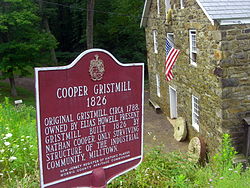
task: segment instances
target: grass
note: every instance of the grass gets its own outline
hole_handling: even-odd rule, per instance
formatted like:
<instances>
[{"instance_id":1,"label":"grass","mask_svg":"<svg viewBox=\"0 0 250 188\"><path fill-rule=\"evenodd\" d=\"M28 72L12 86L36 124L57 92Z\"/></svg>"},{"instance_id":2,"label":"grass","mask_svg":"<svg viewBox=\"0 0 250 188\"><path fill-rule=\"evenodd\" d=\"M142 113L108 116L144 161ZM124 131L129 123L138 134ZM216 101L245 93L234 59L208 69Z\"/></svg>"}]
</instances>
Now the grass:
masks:
<instances>
[{"instance_id":1,"label":"grass","mask_svg":"<svg viewBox=\"0 0 250 188\"><path fill-rule=\"evenodd\" d=\"M5 98L5 102L0 105L0 187L16 187L12 186L18 182L23 182L25 178L30 176L34 176L38 173L37 162L37 144L36 127L35 112L35 108L31 106L27 106L24 104L17 107L11 105L8 98ZM31 182L28 184L32 184Z\"/></svg>"},{"instance_id":2,"label":"grass","mask_svg":"<svg viewBox=\"0 0 250 188\"><path fill-rule=\"evenodd\" d=\"M13 97L10 96L10 87L9 83L1 82L0 83L0 103L3 103L5 99L3 98L8 97L10 99L10 103L13 104L14 104L14 101L17 100L22 99L24 104L29 105L35 106L35 98L34 93L25 89L18 87L17 86L17 90L18 96L13 98Z\"/></svg>"},{"instance_id":3,"label":"grass","mask_svg":"<svg viewBox=\"0 0 250 188\"><path fill-rule=\"evenodd\" d=\"M187 155L179 152L175 153L163 153L160 148L154 148L153 150L146 154L143 163L138 168L124 175L117 178L112 182L110 183L110 187L114 188L123 187L131 187L135 188L148 187L162 188L163 187L186 188L200 187L209 188L246 188L250 187L250 172L249 168L244 170L241 164L235 165L232 160L236 154L231 145L230 135L225 134L223 138L224 142L221 149L221 152L217 154L211 159L209 163L201 165L189 161Z\"/></svg>"}]
</instances>

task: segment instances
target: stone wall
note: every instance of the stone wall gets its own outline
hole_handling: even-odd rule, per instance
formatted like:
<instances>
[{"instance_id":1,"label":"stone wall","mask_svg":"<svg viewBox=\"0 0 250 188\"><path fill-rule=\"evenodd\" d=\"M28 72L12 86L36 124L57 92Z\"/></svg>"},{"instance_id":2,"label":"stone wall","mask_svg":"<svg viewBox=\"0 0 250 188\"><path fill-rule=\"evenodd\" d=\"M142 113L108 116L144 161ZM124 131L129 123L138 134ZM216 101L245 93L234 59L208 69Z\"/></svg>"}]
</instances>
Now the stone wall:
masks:
<instances>
[{"instance_id":1,"label":"stone wall","mask_svg":"<svg viewBox=\"0 0 250 188\"><path fill-rule=\"evenodd\" d=\"M179 1L171 0L171 4L173 11L172 18L172 22L168 23L166 21L165 7L164 0L161 0L161 15L157 17L156 1L152 1L150 13L146 28L146 34L148 57L148 61L150 88L150 98L155 102L159 104L166 116L170 116L169 101L169 85L177 90L177 108L178 116L186 119L188 127L188 137L200 136L204 139L208 146L208 150L212 154L217 151L223 132L232 133L239 147L242 143L239 137L242 137L242 130L240 124L239 117L244 116L250 111L250 92L249 84L250 65L249 61L250 55L249 51L250 49L250 28L246 26L219 26L216 24L213 26L195 0L185 0L185 9L180 9ZM174 33L175 44L175 48L180 49L181 53L173 70L174 78L171 82L165 81L164 71L165 53L165 39L168 32ZM198 49L197 58L197 67L191 66L189 56L189 29L195 29L197 33L197 45ZM192 94L199 98L200 115L199 120L200 131L198 133L192 126ZM153 39L152 32L155 28L158 32L158 54L153 53ZM156 73L160 76L161 97L158 97L156 93Z\"/></svg>"},{"instance_id":2,"label":"stone wall","mask_svg":"<svg viewBox=\"0 0 250 188\"><path fill-rule=\"evenodd\" d=\"M222 89L222 97L223 103L222 107L223 113L223 120L222 124L223 130L228 131L232 134L234 141L235 145L238 146L239 152L242 148L242 139L244 134L244 130L242 126L242 118L246 117L250 117L250 25L235 25L231 26L222 26L218 28L221 32L221 43L220 41L222 58L219 62L222 70L223 74L221 81Z\"/></svg>"}]
</instances>

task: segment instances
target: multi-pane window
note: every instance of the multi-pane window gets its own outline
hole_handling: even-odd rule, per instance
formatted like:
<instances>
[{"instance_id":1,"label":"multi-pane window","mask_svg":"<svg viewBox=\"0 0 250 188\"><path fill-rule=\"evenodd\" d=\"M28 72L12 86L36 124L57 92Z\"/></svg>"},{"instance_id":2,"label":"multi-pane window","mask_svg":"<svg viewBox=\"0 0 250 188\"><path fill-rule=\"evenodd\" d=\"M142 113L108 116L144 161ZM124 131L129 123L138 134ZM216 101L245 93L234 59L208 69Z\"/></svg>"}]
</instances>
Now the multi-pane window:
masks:
<instances>
[{"instance_id":1,"label":"multi-pane window","mask_svg":"<svg viewBox=\"0 0 250 188\"><path fill-rule=\"evenodd\" d=\"M195 96L192 95L192 125L199 133L199 99Z\"/></svg>"},{"instance_id":2,"label":"multi-pane window","mask_svg":"<svg viewBox=\"0 0 250 188\"><path fill-rule=\"evenodd\" d=\"M184 0L180 0L180 8L183 9L184 7Z\"/></svg>"},{"instance_id":3,"label":"multi-pane window","mask_svg":"<svg viewBox=\"0 0 250 188\"><path fill-rule=\"evenodd\" d=\"M166 13L166 15L168 11L171 7L170 0L165 0Z\"/></svg>"},{"instance_id":4,"label":"multi-pane window","mask_svg":"<svg viewBox=\"0 0 250 188\"><path fill-rule=\"evenodd\" d=\"M160 97L161 96L160 91L160 79L158 74L156 74L156 84L157 88L156 86L157 92L157 96Z\"/></svg>"},{"instance_id":5,"label":"multi-pane window","mask_svg":"<svg viewBox=\"0 0 250 188\"><path fill-rule=\"evenodd\" d=\"M158 53L158 48L157 35L157 30L153 30L153 43L154 47L153 45L154 49L154 53Z\"/></svg>"},{"instance_id":6,"label":"multi-pane window","mask_svg":"<svg viewBox=\"0 0 250 188\"><path fill-rule=\"evenodd\" d=\"M189 32L190 48L190 61L192 65L197 66L197 47L196 34L196 30L190 30Z\"/></svg>"},{"instance_id":7,"label":"multi-pane window","mask_svg":"<svg viewBox=\"0 0 250 188\"><path fill-rule=\"evenodd\" d=\"M174 34L172 33L167 33L167 38L171 45L172 46L174 47Z\"/></svg>"},{"instance_id":8,"label":"multi-pane window","mask_svg":"<svg viewBox=\"0 0 250 188\"><path fill-rule=\"evenodd\" d=\"M157 15L160 16L160 0L157 0Z\"/></svg>"}]
</instances>

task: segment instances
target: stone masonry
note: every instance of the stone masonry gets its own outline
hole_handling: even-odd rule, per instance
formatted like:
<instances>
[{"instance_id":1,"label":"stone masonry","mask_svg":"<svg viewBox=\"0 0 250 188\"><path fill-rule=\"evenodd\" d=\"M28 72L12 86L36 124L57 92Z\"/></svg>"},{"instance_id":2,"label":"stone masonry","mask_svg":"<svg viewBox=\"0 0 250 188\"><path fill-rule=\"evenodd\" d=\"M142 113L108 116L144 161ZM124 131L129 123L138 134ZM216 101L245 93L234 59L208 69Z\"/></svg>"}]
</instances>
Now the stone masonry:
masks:
<instances>
[{"instance_id":1,"label":"stone masonry","mask_svg":"<svg viewBox=\"0 0 250 188\"><path fill-rule=\"evenodd\" d=\"M182 117L186 119L187 123L189 139L195 136L203 137L207 145L207 150L212 154L217 151L220 144L223 133L231 133L235 146L238 151L242 151L242 139L244 134L241 119L250 115L250 25L241 25L219 26L217 23L213 26L195 0L185 0L184 10L180 8L179 0L171 0L172 18L170 22L166 22L165 4L165 0L160 0L160 15L157 15L157 1L153 0L149 12L146 30L146 37L150 90L150 98L159 105L166 116L170 116L169 101L169 86L176 89L177 95L177 109L178 117ZM174 33L174 38L175 48L180 49L181 52L173 69L174 79L168 82L165 79L164 73L165 53L165 45L167 33ZM189 55L189 30L196 29L197 45L197 66L191 65ZM192 126L192 95L198 96L199 101L199 133ZM153 30L157 30L158 53L154 53L153 46ZM157 96L156 79L156 74L160 75L160 97Z\"/></svg>"}]
</instances>

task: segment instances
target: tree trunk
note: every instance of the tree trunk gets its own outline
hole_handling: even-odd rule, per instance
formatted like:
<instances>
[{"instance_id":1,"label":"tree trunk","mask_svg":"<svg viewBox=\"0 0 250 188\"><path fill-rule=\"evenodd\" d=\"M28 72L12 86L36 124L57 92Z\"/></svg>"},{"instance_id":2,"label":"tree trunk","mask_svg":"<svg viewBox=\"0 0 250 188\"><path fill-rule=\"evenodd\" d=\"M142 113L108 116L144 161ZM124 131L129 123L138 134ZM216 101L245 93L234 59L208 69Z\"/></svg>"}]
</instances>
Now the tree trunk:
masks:
<instances>
[{"instance_id":1,"label":"tree trunk","mask_svg":"<svg viewBox=\"0 0 250 188\"><path fill-rule=\"evenodd\" d=\"M86 30L87 42L87 49L89 49L93 48L93 24L94 10L94 6L95 0L88 0L87 7L87 26Z\"/></svg>"},{"instance_id":2,"label":"tree trunk","mask_svg":"<svg viewBox=\"0 0 250 188\"><path fill-rule=\"evenodd\" d=\"M55 50L56 49L52 48L50 50L51 59L53 64L56 65L58 64L58 61L56 55ZM45 16L43 21L46 31L51 34L51 33L47 17Z\"/></svg>"},{"instance_id":3,"label":"tree trunk","mask_svg":"<svg viewBox=\"0 0 250 188\"><path fill-rule=\"evenodd\" d=\"M15 97L17 96L17 92L15 84L14 74L13 73L13 69L9 69L8 72L8 76L10 84L11 90L11 94L14 98Z\"/></svg>"},{"instance_id":4,"label":"tree trunk","mask_svg":"<svg viewBox=\"0 0 250 188\"><path fill-rule=\"evenodd\" d=\"M43 3L43 1L38 1L39 3L40 12L42 20L43 25L47 33L51 34L51 32L49 24L48 19L44 12L45 7ZM49 50L51 51L50 52L51 60L54 65L57 65L58 63L57 57L56 56L55 49L53 48Z\"/></svg>"}]
</instances>

